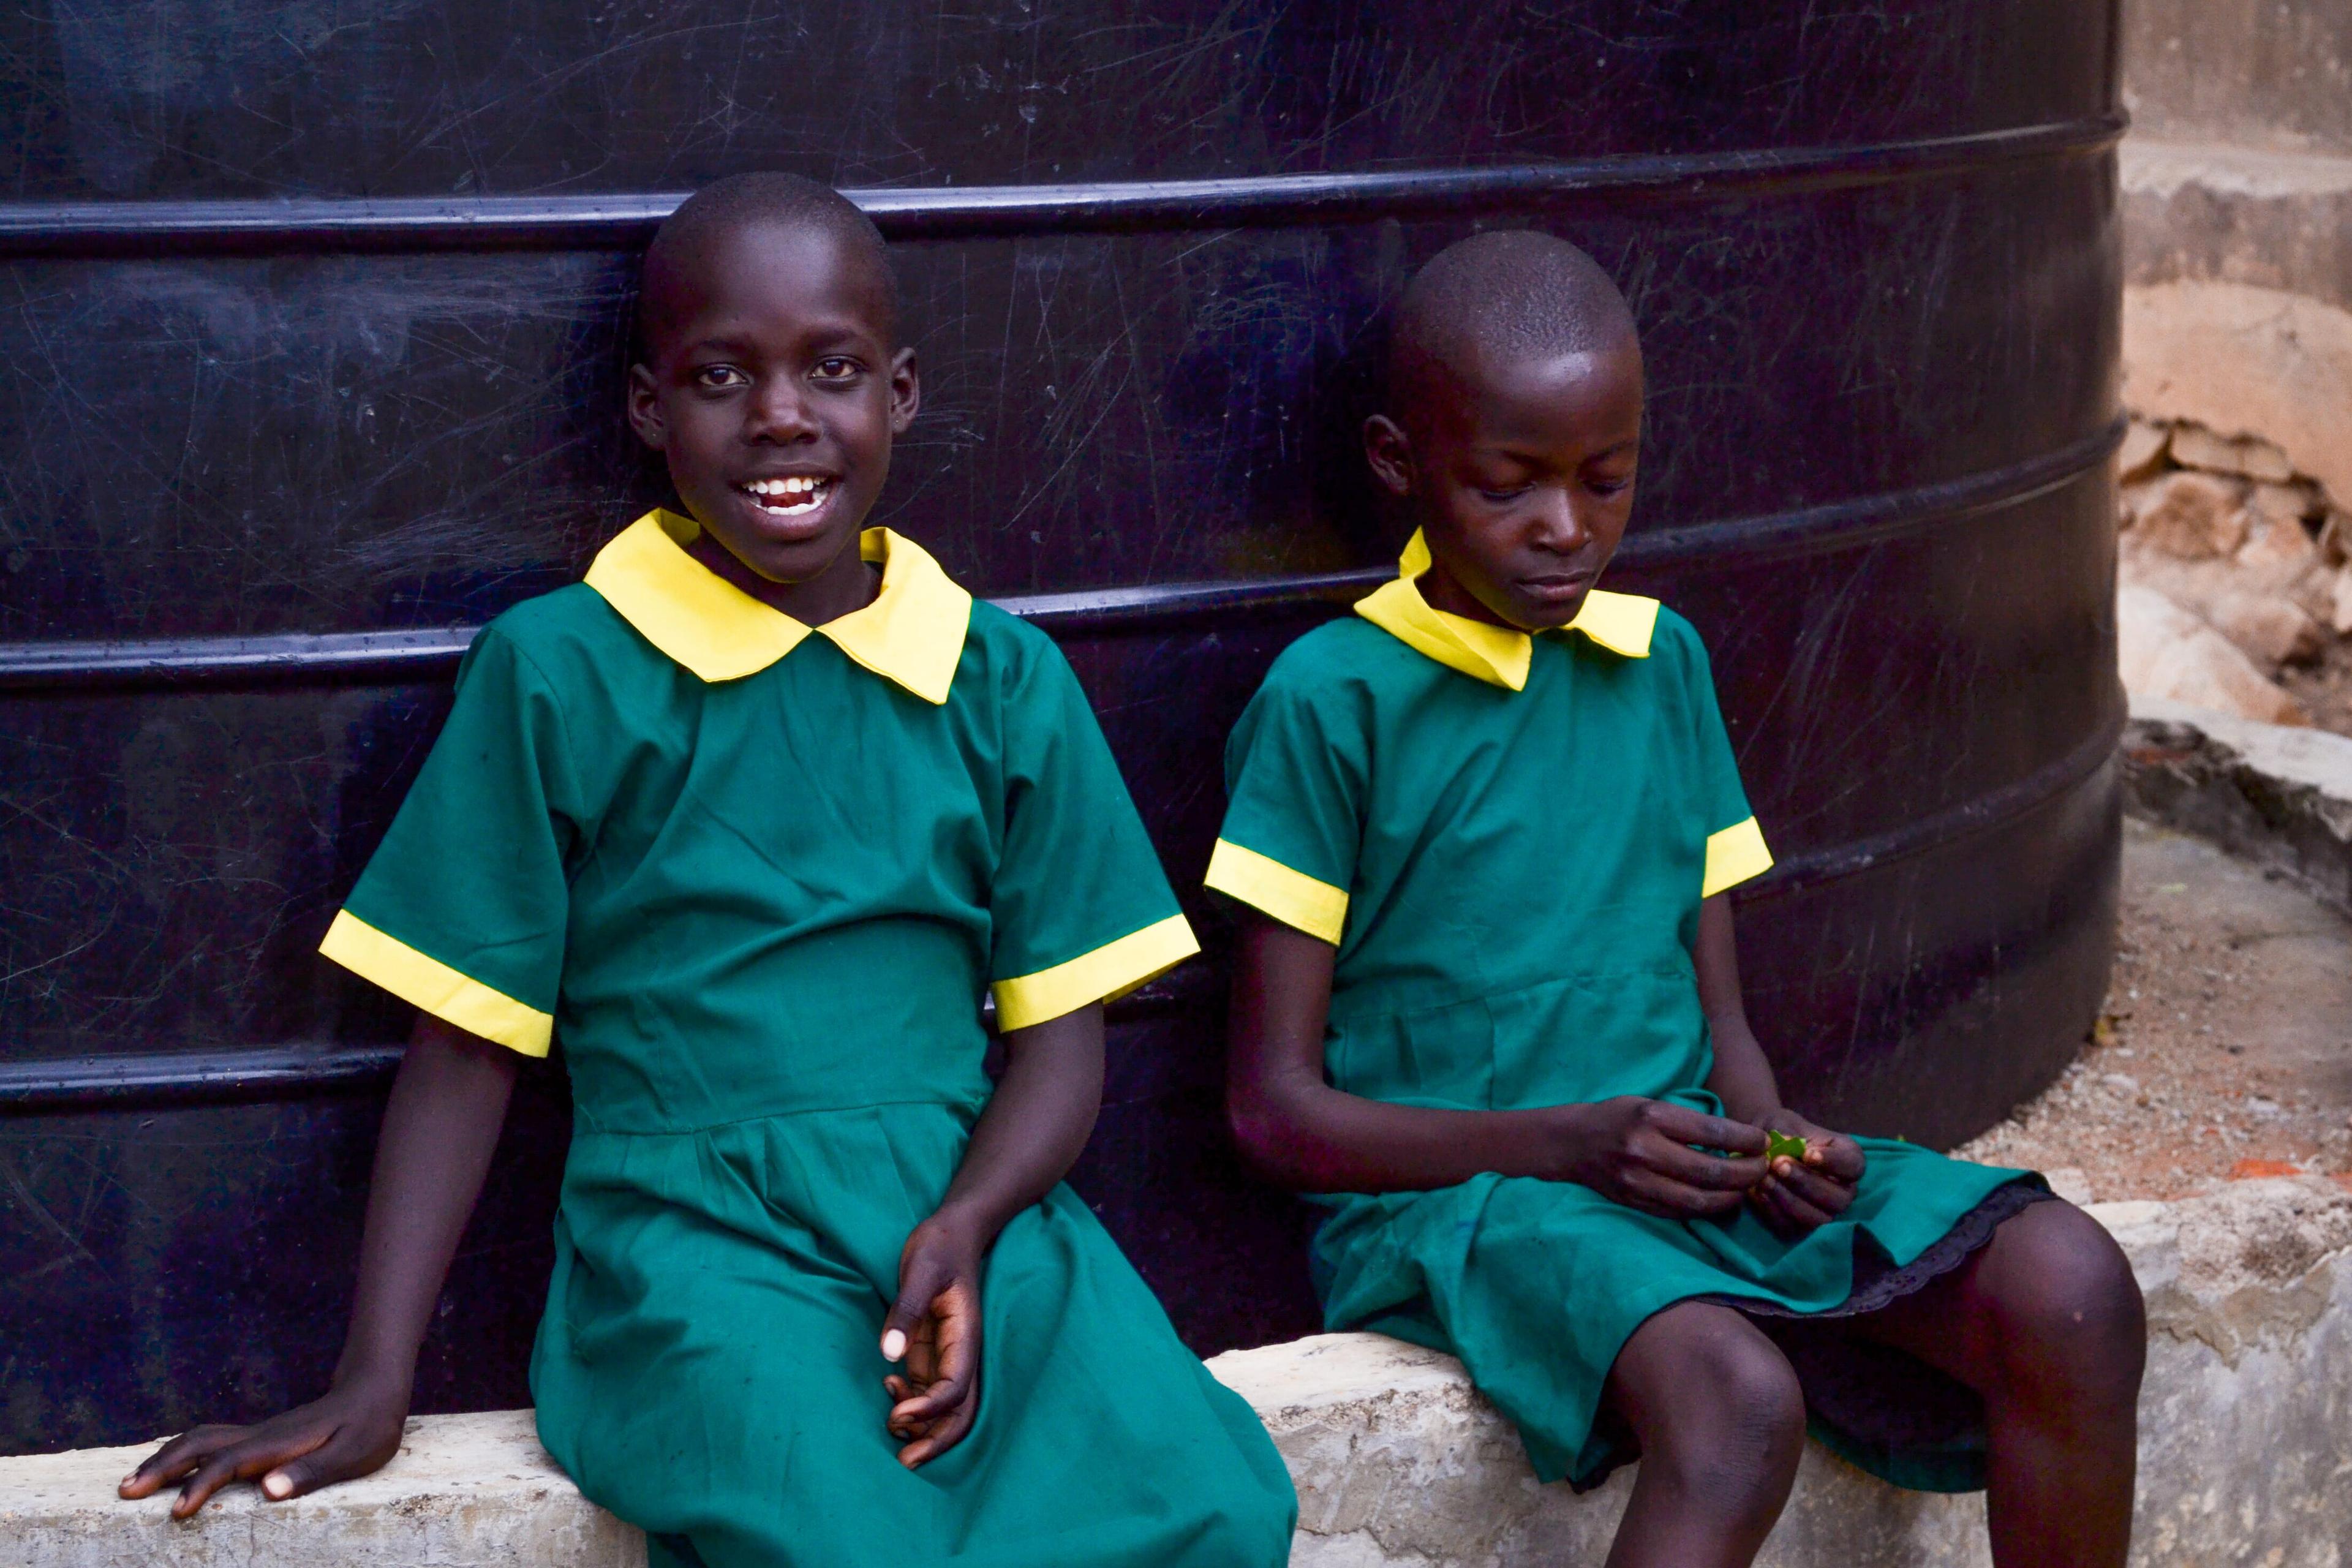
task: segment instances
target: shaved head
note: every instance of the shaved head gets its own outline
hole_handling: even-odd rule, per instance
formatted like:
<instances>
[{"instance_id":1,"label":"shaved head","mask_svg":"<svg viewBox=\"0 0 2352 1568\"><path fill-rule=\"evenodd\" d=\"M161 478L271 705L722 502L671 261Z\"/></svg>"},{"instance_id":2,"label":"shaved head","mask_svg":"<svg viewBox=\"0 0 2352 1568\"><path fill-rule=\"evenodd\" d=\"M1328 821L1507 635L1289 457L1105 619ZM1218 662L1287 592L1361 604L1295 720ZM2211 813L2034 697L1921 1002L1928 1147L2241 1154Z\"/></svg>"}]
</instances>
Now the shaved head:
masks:
<instances>
[{"instance_id":1,"label":"shaved head","mask_svg":"<svg viewBox=\"0 0 2352 1568\"><path fill-rule=\"evenodd\" d=\"M1364 421L1364 454L1377 481L1417 525L1433 563L1418 579L1427 604L1444 613L1530 632L1570 625L1622 537L1631 515L1644 409L1643 365L1631 310L1606 272L1576 246L1538 231L1486 232L1445 248L1412 279L1391 316L1385 409Z\"/></svg>"},{"instance_id":2,"label":"shaved head","mask_svg":"<svg viewBox=\"0 0 2352 1568\"><path fill-rule=\"evenodd\" d=\"M769 226L818 232L868 278L885 336L896 342L898 297L886 242L869 216L837 191L813 180L786 173L752 173L722 178L696 191L659 226L644 258L637 337L641 354L651 356L659 339L698 293L698 282L715 254L747 229Z\"/></svg>"},{"instance_id":3,"label":"shaved head","mask_svg":"<svg viewBox=\"0 0 2352 1568\"><path fill-rule=\"evenodd\" d=\"M1599 353L1638 344L1633 318L1624 298L1610 277L1586 252L1567 241L1534 229L1486 232L1449 246L1414 275L1396 307L1389 353L1391 384L1401 391L1432 361L1464 376L1476 377L1481 369L1532 360Z\"/></svg>"}]
</instances>

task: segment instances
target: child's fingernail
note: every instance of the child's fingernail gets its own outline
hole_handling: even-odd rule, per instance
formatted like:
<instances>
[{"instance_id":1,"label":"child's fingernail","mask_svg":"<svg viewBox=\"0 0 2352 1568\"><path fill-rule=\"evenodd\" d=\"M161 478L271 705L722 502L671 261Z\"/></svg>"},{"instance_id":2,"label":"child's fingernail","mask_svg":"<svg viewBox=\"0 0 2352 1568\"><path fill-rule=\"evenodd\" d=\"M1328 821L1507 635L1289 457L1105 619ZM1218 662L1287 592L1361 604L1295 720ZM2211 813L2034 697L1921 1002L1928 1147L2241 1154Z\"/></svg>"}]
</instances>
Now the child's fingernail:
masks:
<instances>
[{"instance_id":1,"label":"child's fingernail","mask_svg":"<svg viewBox=\"0 0 2352 1568\"><path fill-rule=\"evenodd\" d=\"M139 1472L135 1469L124 1477L119 1485L122 1487L127 1487L138 1479Z\"/></svg>"},{"instance_id":2,"label":"child's fingernail","mask_svg":"<svg viewBox=\"0 0 2352 1568\"><path fill-rule=\"evenodd\" d=\"M263 1479L262 1489L271 1499L282 1499L289 1495L293 1488L290 1479L282 1472L274 1472Z\"/></svg>"},{"instance_id":3,"label":"child's fingernail","mask_svg":"<svg viewBox=\"0 0 2352 1568\"><path fill-rule=\"evenodd\" d=\"M886 1359L894 1362L903 1359L907 1345L907 1337L902 1331L892 1329L884 1333L881 1343L881 1350Z\"/></svg>"}]
</instances>

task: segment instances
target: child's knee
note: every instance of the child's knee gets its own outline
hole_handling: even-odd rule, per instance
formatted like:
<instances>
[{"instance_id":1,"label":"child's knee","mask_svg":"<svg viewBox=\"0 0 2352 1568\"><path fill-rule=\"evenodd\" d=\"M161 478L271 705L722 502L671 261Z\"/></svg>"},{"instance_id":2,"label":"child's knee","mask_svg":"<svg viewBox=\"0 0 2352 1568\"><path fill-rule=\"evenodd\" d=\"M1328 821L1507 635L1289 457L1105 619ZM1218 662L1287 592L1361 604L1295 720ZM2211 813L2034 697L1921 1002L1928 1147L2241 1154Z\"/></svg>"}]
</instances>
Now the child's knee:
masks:
<instances>
[{"instance_id":1,"label":"child's knee","mask_svg":"<svg viewBox=\"0 0 2352 1568\"><path fill-rule=\"evenodd\" d=\"M1805 1428L1805 1405L1797 1375L1786 1358L1758 1331L1746 1338L1723 1342L1697 1369L1706 1395L1719 1423L1737 1433L1743 1447L1759 1454L1790 1457L1801 1450Z\"/></svg>"},{"instance_id":2,"label":"child's knee","mask_svg":"<svg viewBox=\"0 0 2352 1568\"><path fill-rule=\"evenodd\" d=\"M1990 1340L2005 1370L2043 1384L2061 1382L2084 1396L2136 1393L2147 1352L2144 1301L2125 1253L2103 1227L2072 1205L2047 1203L2034 1205L2001 1226L1995 1268L1982 1279L1992 1321Z\"/></svg>"},{"instance_id":3,"label":"child's knee","mask_svg":"<svg viewBox=\"0 0 2352 1568\"><path fill-rule=\"evenodd\" d=\"M1717 1308L1675 1324L1671 1385L1647 1409L1648 1419L1640 1423L1644 1464L1667 1468L1685 1497L1727 1515L1776 1514L1787 1495L1802 1451L1806 1414L1801 1388L1786 1357L1750 1324L1728 1310Z\"/></svg>"}]
</instances>

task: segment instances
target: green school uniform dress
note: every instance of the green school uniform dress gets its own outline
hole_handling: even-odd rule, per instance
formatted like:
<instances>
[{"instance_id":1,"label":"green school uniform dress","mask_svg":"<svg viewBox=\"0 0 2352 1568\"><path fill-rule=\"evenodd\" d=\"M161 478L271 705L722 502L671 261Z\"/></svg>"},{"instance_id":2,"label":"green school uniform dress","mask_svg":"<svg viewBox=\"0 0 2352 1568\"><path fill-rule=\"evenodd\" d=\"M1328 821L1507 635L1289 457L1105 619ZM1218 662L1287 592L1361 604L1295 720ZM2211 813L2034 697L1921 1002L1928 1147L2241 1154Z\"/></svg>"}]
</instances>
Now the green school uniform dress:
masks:
<instances>
[{"instance_id":1,"label":"green school uniform dress","mask_svg":"<svg viewBox=\"0 0 2352 1568\"><path fill-rule=\"evenodd\" d=\"M447 727L321 951L425 1010L530 1056L562 1043L576 1103L551 1289L531 1368L541 1439L588 1497L650 1532L655 1561L736 1568L880 1568L946 1561L993 1568L1277 1564L1286 1560L1296 1501L1283 1465L1247 1405L1209 1376L1089 1210L1066 1185L1011 1220L988 1259L979 1418L962 1444L913 1473L898 1464L877 1343L907 1235L940 1204L990 1093L981 998L992 989L1002 1027L1031 1026L1132 988L1197 951L1075 677L1046 637L959 589L919 547L879 529L862 542L883 578L871 605L813 630L736 590L682 550L697 525L656 512L609 542L582 583L515 606L487 626L468 653Z\"/></svg>"},{"instance_id":2,"label":"green school uniform dress","mask_svg":"<svg viewBox=\"0 0 2352 1568\"><path fill-rule=\"evenodd\" d=\"M1691 953L1702 900L1766 870L1771 860L1736 772L1702 644L1687 623L1654 600L1594 590L1569 628L1534 637L1433 610L1415 585L1430 557L1416 534L1395 581L1284 651L1230 738L1228 811L1208 885L1338 947L1325 1048L1328 1079L1341 1090L1397 1104L1508 1110L1642 1095L1721 1115ZM1439 1192L1330 1196L1311 1260L1330 1329L1371 1329L1460 1356L1477 1384L1518 1427L1538 1474L1589 1487L1633 1453L1629 1434L1598 1416L1604 1381L1627 1337L1654 1311L1694 1297L1727 1300L1768 1320L1867 1310L1958 1263L2007 1215L2039 1194L2033 1177L1948 1160L1902 1142L1862 1138L1868 1167L1848 1214L1791 1243L1747 1211L1726 1222L1653 1218L1580 1185L1489 1173ZM1955 1489L1981 1482L1981 1423L1951 1385L1906 1357L1906 1374L1944 1384L1930 1398L1878 1397L1845 1362L1822 1368L1811 1344L1795 1358L1822 1435L1856 1461L1905 1484ZM1825 1403L1861 1415L1825 1421Z\"/></svg>"}]
</instances>

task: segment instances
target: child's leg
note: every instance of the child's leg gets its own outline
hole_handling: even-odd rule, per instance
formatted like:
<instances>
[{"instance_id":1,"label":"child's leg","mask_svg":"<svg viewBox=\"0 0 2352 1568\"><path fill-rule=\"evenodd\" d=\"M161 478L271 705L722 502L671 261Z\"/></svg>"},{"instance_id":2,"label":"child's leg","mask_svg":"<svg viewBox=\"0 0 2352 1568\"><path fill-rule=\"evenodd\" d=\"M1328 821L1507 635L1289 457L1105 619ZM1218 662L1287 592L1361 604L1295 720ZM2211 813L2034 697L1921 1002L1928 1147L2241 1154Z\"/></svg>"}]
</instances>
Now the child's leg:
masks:
<instances>
[{"instance_id":1,"label":"child's leg","mask_svg":"<svg viewBox=\"0 0 2352 1568\"><path fill-rule=\"evenodd\" d=\"M1643 1449L1636 1482L1607 1567L1741 1568L1750 1563L1785 1504L1803 1447L1806 1413L1797 1376L1781 1352L1745 1318L1727 1307L1685 1301L1661 1310L1644 1322L1619 1351L1603 1397L1633 1426Z\"/></svg>"},{"instance_id":2,"label":"child's leg","mask_svg":"<svg viewBox=\"0 0 2352 1568\"><path fill-rule=\"evenodd\" d=\"M2102 1226L2071 1205L2045 1201L2006 1221L1966 1266L1882 1311L1853 1321L1854 1331L1908 1352L1979 1391L1985 1404L1990 1440L1989 1507L1992 1557L2000 1568L2120 1568L2128 1547L2135 1478L2137 1400L2147 1345L2143 1301L2124 1254Z\"/></svg>"}]
</instances>

